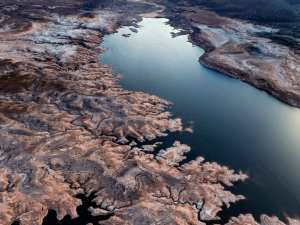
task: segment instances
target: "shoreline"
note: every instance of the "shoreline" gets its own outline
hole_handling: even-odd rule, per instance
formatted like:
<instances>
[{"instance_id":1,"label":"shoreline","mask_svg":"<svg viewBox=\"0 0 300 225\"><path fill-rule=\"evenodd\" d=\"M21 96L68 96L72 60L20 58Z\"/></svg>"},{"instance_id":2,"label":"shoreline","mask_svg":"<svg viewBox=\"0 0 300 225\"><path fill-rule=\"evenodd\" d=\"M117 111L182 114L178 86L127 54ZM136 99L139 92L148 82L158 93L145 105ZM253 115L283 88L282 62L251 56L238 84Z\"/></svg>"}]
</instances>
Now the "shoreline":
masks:
<instances>
[{"instance_id":1,"label":"shoreline","mask_svg":"<svg viewBox=\"0 0 300 225\"><path fill-rule=\"evenodd\" d=\"M199 29L194 30L189 36L189 40L195 45L204 49L205 53L199 57L199 62L203 65L229 76L247 83L261 90L266 91L283 102L295 107L300 108L300 79L297 75L300 70L300 57L287 47L282 45L270 42L264 38L259 38L249 35L250 29L254 29L251 24L217 16L219 20L224 20L221 26L214 24L202 24L198 21L194 23L194 26L201 25ZM253 55L249 50L251 48L258 50ZM258 32L262 32L266 28L262 27ZM247 32L242 33L242 30L248 28ZM231 38L231 34L237 37ZM207 26L202 30L203 25ZM265 50L267 54L263 52ZM201 12L205 14L202 10ZM211 12L206 13L211 14Z\"/></svg>"},{"instance_id":2,"label":"shoreline","mask_svg":"<svg viewBox=\"0 0 300 225\"><path fill-rule=\"evenodd\" d=\"M102 35L115 32L118 25L131 25L139 21L139 17L126 17L113 11L104 10L69 15L55 15L48 13L42 22L28 22L26 30L19 30L18 25L9 27L1 32L1 45L5 51L1 53L0 69L0 123L0 225L10 225L17 220L23 224L40 225L49 210L56 210L58 221L69 215L73 218L78 217L76 209L83 202L74 196L81 194L89 195L96 191L94 200L98 207L89 209L93 215L113 215L106 220L102 220L100 224L133 223L138 220L148 223L199 224L198 215L203 220L218 219L217 212L221 210L221 206L244 199L245 197L227 192L221 184L228 185L247 178L244 174L233 171L214 163L204 162L202 157L178 167L178 163L185 159L184 154L190 151L190 147L175 141L174 145L154 156L147 147L136 147L129 145L127 138L133 138L140 142L166 136L166 131L176 132L184 130L180 118L170 119L171 114L165 110L171 102L153 95L140 92L133 92L122 89L111 72L112 66L96 64L99 54L107 49L96 47L102 40ZM41 12L39 8L33 8L30 14ZM10 24L10 18L5 18L3 23ZM7 34L15 34L13 41ZM134 3L132 10L137 11ZM150 206L152 214L147 211ZM17 6L11 10L18 10Z\"/></svg>"},{"instance_id":3,"label":"shoreline","mask_svg":"<svg viewBox=\"0 0 300 225\"><path fill-rule=\"evenodd\" d=\"M248 177L241 172L235 173L227 167L207 162L201 156L181 166L177 165L184 159L184 153L190 152L190 147L175 140L173 145L156 155L150 154L156 146L135 147L133 142L129 144L127 138L133 138L141 142L166 135L166 131L176 132L184 130L180 118L170 119L171 114L165 110L171 102L153 95L140 92L125 91L117 83L110 65L94 64L105 49L95 47L105 34L116 32L118 25L137 24L139 17L123 17L115 11L93 11L93 16L78 14L70 16L48 14L48 20L33 23L22 32L7 29L1 33L2 39L1 45L7 50L1 55L0 122L0 179L0 225L9 225L16 220L24 224L41 225L49 210L55 210L59 221L68 214L73 218L78 217L76 209L83 202L74 196L78 194L89 195L96 192L94 200L98 207L89 209L93 215L111 215L108 220L101 221L101 224L133 224L137 221L144 224L204 224L204 222L218 219L217 213L225 206L245 198L240 195L236 195L224 190L224 186L233 186L232 182L243 181ZM234 218L227 224L257 224L250 215ZM277 224L278 219L262 215L261 224ZM7 35L15 31L16 40L11 40ZM137 10L133 7L133 15ZM146 10L148 5L142 5Z\"/></svg>"}]
</instances>

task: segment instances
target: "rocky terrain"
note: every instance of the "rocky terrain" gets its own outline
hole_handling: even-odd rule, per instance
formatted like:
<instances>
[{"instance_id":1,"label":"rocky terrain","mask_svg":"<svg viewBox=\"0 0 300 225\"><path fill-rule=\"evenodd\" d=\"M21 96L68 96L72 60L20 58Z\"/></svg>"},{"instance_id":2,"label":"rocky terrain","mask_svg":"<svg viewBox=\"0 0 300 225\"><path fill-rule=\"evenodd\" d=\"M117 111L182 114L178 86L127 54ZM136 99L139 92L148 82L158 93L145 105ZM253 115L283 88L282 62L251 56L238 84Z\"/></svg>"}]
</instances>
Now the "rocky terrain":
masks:
<instances>
[{"instance_id":1,"label":"rocky terrain","mask_svg":"<svg viewBox=\"0 0 300 225\"><path fill-rule=\"evenodd\" d=\"M241 1L237 0L201 0L198 4L205 8L213 11L217 13L222 16L225 16L230 18L246 20L252 23L258 24L279 29L278 33L260 33L259 36L268 37L273 41L290 47L294 49L299 53L300 45L299 39L300 35L299 23L300 19L299 13L300 9L300 0L275 0L271 1L265 0L245 0ZM194 3L196 1L190 0Z\"/></svg>"},{"instance_id":2,"label":"rocky terrain","mask_svg":"<svg viewBox=\"0 0 300 225\"><path fill-rule=\"evenodd\" d=\"M100 208L90 208L93 215L112 215L104 224L126 223L131 224L167 223L176 224L199 224L198 213L203 220L216 219L222 205L241 200L243 196L236 196L225 190L221 183L231 186L231 182L245 179L246 175L234 173L226 167L222 167L214 163L202 163L202 158L180 167L172 166L181 161L183 152L189 151L189 147L176 142L171 150L157 156L145 153L143 149L127 145L129 137L141 142L166 135L166 129L173 132L182 130L181 119L169 119L171 114L163 110L172 103L155 96L123 90L117 83L110 66L97 64L100 60L98 54L106 50L97 46L102 40L102 35L114 32L119 25L118 21L133 24L140 19L133 16L124 16L112 10L95 10L88 14L84 12L68 15L51 13L36 6L26 12L19 10L20 6L11 5L3 8L1 43L0 111L1 115L0 146L0 175L0 225L9 225L16 221L20 221L22 225L41 224L49 209L56 210L58 220L69 214L74 219L77 215L76 208L82 203L75 195L84 192L87 196L96 191L94 200ZM18 20L10 15L11 11L22 13L38 19Z\"/></svg>"},{"instance_id":3,"label":"rocky terrain","mask_svg":"<svg viewBox=\"0 0 300 225\"><path fill-rule=\"evenodd\" d=\"M203 65L244 81L256 87L267 91L279 99L293 106L300 107L300 80L299 76L300 68L300 56L293 50L286 46L271 42L269 39L258 37L253 34L264 32L272 33L277 31L273 29L261 26L254 26L248 23L217 16L213 13L200 11L198 12L188 12L184 15L193 21L195 27L199 29L190 35L190 40L195 44L203 47L207 52L200 57L200 61ZM216 21L205 22L209 16L213 16ZM223 21L221 23L217 22L219 20ZM198 23L204 20L204 23Z\"/></svg>"},{"instance_id":4,"label":"rocky terrain","mask_svg":"<svg viewBox=\"0 0 300 225\"><path fill-rule=\"evenodd\" d=\"M205 66L246 82L256 87L267 91L277 98L293 106L300 107L299 70L300 58L298 52L298 47L283 40L291 40L296 46L299 40L293 36L284 35L284 38L280 38L284 34L279 34L282 30L270 27L259 25L255 25L249 22L220 16L213 12L207 11L202 9L205 1L200 4L192 0L186 2L180 1L176 3L171 1L162 1L161 4L165 5L165 9L160 15L170 19L169 24L175 28L182 29L180 33L174 36L189 33L189 38L192 43L203 48L207 52L199 58L199 62ZM278 33L278 39L283 41L274 40L274 38Z\"/></svg>"},{"instance_id":5,"label":"rocky terrain","mask_svg":"<svg viewBox=\"0 0 300 225\"><path fill-rule=\"evenodd\" d=\"M1 4L0 57L0 225L10 225L17 220L23 225L41 225L49 210L55 210L59 221L68 214L73 218L78 217L76 209L82 203L76 194L95 195L94 201L98 206L88 208L92 215L104 215L108 218L98 223L103 224L205 224L205 221L217 220L219 210L245 198L225 190L225 186L232 186L234 182L246 180L247 176L241 172L237 173L216 163L206 162L200 157L186 164L181 164L185 153L190 151L189 146L174 140L174 145L154 155L152 150L159 145L135 147L136 143L167 135L167 131L175 132L184 131L180 118L171 119L171 114L165 110L172 104L168 101L146 93L125 91L116 83L122 76L113 77L111 66L98 64L101 60L98 54L107 50L99 46L104 35L115 32L120 25L134 25L141 20L140 14L154 15L160 12L163 7L139 1L58 1L15 1L11 0ZM257 224L251 215L242 215L237 218L232 218L229 224ZM282 224L277 218L263 215L260 224ZM288 224L298 224L297 220L288 219ZM202 39L198 35L194 40ZM185 130L192 132L191 127Z\"/></svg>"}]
</instances>

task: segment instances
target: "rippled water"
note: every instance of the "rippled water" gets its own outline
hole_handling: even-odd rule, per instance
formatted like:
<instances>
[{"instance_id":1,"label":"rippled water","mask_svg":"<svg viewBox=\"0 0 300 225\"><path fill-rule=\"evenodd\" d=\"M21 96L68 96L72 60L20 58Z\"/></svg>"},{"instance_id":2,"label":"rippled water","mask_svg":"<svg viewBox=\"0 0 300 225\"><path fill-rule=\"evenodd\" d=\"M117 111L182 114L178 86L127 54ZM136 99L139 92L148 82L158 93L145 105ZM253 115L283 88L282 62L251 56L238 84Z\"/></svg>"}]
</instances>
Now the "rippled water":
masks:
<instances>
[{"instance_id":1,"label":"rippled water","mask_svg":"<svg viewBox=\"0 0 300 225\"><path fill-rule=\"evenodd\" d=\"M283 220L285 212L291 216L300 214L300 137L300 110L281 102L264 91L259 90L245 83L204 67L198 61L199 56L204 53L203 49L191 46L186 36L171 38L172 27L165 25L166 19L143 19L138 33L131 32L128 27L119 29L118 33L107 36L101 45L110 49L102 55L103 64L110 64L115 66L115 74L121 73L125 74L125 78L119 82L123 88L133 91L141 91L162 97L173 102L173 106L170 110L175 117L181 116L185 126L189 126L189 120L194 122L194 133L170 133L168 137L160 138L148 143L163 141L162 149L168 147L176 140L193 147L191 152L187 154L189 160L194 159L198 156L203 156L209 161L214 161L236 170L241 170L251 177L245 182L236 183L234 187L226 188L236 194L243 194L247 199L231 205L229 209L218 214L222 217L222 222L227 222L230 216L236 216L242 213L251 213L257 218L263 213L270 215L276 215ZM121 35L131 33L130 37L126 38Z\"/></svg>"}]
</instances>

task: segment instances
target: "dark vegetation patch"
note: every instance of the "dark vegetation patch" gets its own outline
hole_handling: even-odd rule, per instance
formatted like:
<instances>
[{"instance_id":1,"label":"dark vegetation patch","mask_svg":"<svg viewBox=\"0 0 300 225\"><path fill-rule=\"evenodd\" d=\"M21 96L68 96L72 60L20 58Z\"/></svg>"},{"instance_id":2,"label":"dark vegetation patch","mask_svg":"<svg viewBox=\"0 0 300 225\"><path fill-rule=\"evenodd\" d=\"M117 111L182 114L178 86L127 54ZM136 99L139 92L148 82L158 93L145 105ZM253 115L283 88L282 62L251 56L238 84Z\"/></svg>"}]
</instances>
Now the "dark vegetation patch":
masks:
<instances>
[{"instance_id":1,"label":"dark vegetation patch","mask_svg":"<svg viewBox=\"0 0 300 225\"><path fill-rule=\"evenodd\" d=\"M290 36L285 35L283 32L275 33L262 32L255 34L259 37L261 37L270 39L272 42L287 46L294 50L296 54L297 53L300 54L300 44L299 42L295 40L293 36L296 36L297 39L300 34L300 32Z\"/></svg>"},{"instance_id":2,"label":"dark vegetation patch","mask_svg":"<svg viewBox=\"0 0 300 225\"><path fill-rule=\"evenodd\" d=\"M209 10L215 12L220 15L231 18L245 20L258 25L263 25L281 30L277 33L256 33L255 35L268 38L277 43L287 46L292 47L295 51L300 52L300 48L299 41L292 38L300 38L300 0L224 0L187 0L183 1L169 0L165 0L163 4L169 4L166 10L172 11L176 11L176 13L181 13L173 6L183 6L187 7L194 6L196 10L199 9Z\"/></svg>"},{"instance_id":3,"label":"dark vegetation patch","mask_svg":"<svg viewBox=\"0 0 300 225\"><path fill-rule=\"evenodd\" d=\"M113 0L109 1L105 0L86 0L85 2L84 0L83 6L84 10L91 10L97 8L107 8L112 6L117 2L119 1L117 0Z\"/></svg>"},{"instance_id":4,"label":"dark vegetation patch","mask_svg":"<svg viewBox=\"0 0 300 225\"><path fill-rule=\"evenodd\" d=\"M12 0L6 0L5 3L0 3L0 10L5 8L7 6L14 5L18 6L18 8L14 10L2 10L2 13L11 14L21 18L23 17L28 18L35 20L37 20L41 19L42 15L39 15L43 10L45 14L54 12L60 15L73 15L79 12L83 8L84 0L28 0L24 1ZM36 10L36 12L32 14L32 10Z\"/></svg>"},{"instance_id":5,"label":"dark vegetation patch","mask_svg":"<svg viewBox=\"0 0 300 225\"><path fill-rule=\"evenodd\" d=\"M297 40L292 39L295 38L300 38L300 28L299 24L300 20L300 0L276 0L272 1L266 0L242 0L244 1L236 0L202 0L199 5L207 7L211 10L216 12L220 15L232 18L235 18L249 21L256 24L268 26L274 28L280 29L280 32L275 34L273 33L256 33L256 35L263 37L268 38L277 43L294 48L298 51L300 51L300 46Z\"/></svg>"},{"instance_id":6,"label":"dark vegetation patch","mask_svg":"<svg viewBox=\"0 0 300 225\"><path fill-rule=\"evenodd\" d=\"M299 21L299 16L295 7L291 7L290 4L283 0L275 0L271 1L267 0L242 0L244 1L236 0L202 0L199 5L207 7L212 10L224 16L228 16L230 17L249 20L254 21L258 23L294 23Z\"/></svg>"}]
</instances>

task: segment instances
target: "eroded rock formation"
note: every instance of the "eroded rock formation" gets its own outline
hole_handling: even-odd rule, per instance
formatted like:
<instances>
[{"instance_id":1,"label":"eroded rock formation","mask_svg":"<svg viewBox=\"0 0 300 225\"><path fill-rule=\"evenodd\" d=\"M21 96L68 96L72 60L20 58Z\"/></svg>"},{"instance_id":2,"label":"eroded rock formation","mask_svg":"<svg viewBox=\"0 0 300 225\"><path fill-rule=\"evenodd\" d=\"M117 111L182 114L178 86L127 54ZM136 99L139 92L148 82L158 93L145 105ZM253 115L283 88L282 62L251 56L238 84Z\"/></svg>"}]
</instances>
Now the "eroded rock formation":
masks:
<instances>
[{"instance_id":1,"label":"eroded rock formation","mask_svg":"<svg viewBox=\"0 0 300 225\"><path fill-rule=\"evenodd\" d=\"M200 157L184 165L179 164L190 149L187 145L175 141L174 146L161 151L156 157L151 152L159 144L134 147L137 141L152 140L159 136L165 136L167 130L174 132L183 130L180 118L170 119L171 114L164 110L172 103L158 97L144 93L123 90L116 82L121 76L113 77L110 66L100 64L99 54L107 49L97 46L102 40L102 35L114 32L120 24L133 24L141 19L135 14L156 12L161 9L150 8L146 4L135 1L123 7L128 16L123 15L118 4L126 4L122 1L103 2L102 10L84 11L80 9L81 1L67 2L70 10L66 10L65 6L55 5L55 1L45 4L41 0L41 6L31 5L32 1L24 1L19 5L14 1L10 1L15 4L4 5L1 10L0 55L0 225L10 225L15 221L20 221L22 225L41 225L44 218L50 209L56 211L58 220L69 214L72 218L78 217L76 209L83 202L75 196L80 193L88 195L95 193L94 201L98 207L88 209L94 215L106 215L110 218L99 223L104 224L203 224L198 218L203 221L219 219L217 214L223 206L245 198L224 190L224 185L232 186L232 182L242 181L248 177L241 173L237 174L227 168L214 163L203 163L204 159ZM245 224L253 220L245 218L233 219L231 223ZM88 1L87 8L97 7ZM142 4L138 8L130 4ZM136 139L129 144L128 138ZM192 132L191 127L185 130Z\"/></svg>"},{"instance_id":2,"label":"eroded rock formation","mask_svg":"<svg viewBox=\"0 0 300 225\"><path fill-rule=\"evenodd\" d=\"M80 13L69 15L60 15L32 8L30 16L39 11L40 21L19 22L14 26L10 26L12 17L4 16L5 29L1 29L0 94L0 225L9 225L16 221L20 221L22 225L40 225L49 210L55 210L59 220L68 214L73 218L78 217L76 210L82 201L74 196L80 193L90 194L96 192L94 201L99 207L89 209L93 215L110 215L110 219L101 223L106 224L199 224L198 213L203 220L215 220L223 204L228 205L243 198L224 190L222 184L229 185L234 181L243 180L247 177L241 173L236 175L225 167L221 167L216 164L202 163L202 158L179 167L178 163L184 158L183 154L190 150L188 146L175 142L174 146L159 154L156 158L151 154L146 154L147 150L152 150L156 146L131 147L136 144L127 145L129 137L141 142L154 139L158 136L165 136L167 131L182 131L181 119L168 119L172 115L164 110L172 103L155 96L143 93L123 90L115 81L120 78L112 75L110 66L98 64L99 54L107 49L97 46L102 40L102 34L114 32L120 19L130 24L139 21L137 17L122 18L121 14L108 10L94 11L90 14Z\"/></svg>"},{"instance_id":3,"label":"eroded rock formation","mask_svg":"<svg viewBox=\"0 0 300 225\"><path fill-rule=\"evenodd\" d=\"M272 42L269 39L257 37L259 33L276 33L277 30L261 26L254 26L249 23L230 19L218 16L215 13L200 11L194 12L187 12L184 14L187 19L191 20L194 27L194 31L190 36L190 40L195 44L204 48L207 52L199 58L199 63L228 75L246 82L256 87L267 91L277 98L293 106L300 107L300 94L299 90L300 82L298 74L300 70L300 56L292 49L286 46ZM215 19L210 21L210 17Z\"/></svg>"},{"instance_id":4,"label":"eroded rock formation","mask_svg":"<svg viewBox=\"0 0 300 225\"><path fill-rule=\"evenodd\" d=\"M256 222L252 215L250 214L242 215L242 214L237 217L232 217L231 220L225 225L246 225L244 224L251 225L282 225L286 224L284 223L277 218L276 216L270 217L269 217L266 215L261 215L260 220L261 221L260 223ZM287 217L286 219L288 225L295 225L300 224L300 223L299 219L294 219Z\"/></svg>"}]
</instances>

